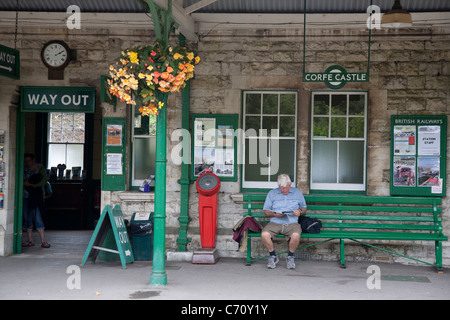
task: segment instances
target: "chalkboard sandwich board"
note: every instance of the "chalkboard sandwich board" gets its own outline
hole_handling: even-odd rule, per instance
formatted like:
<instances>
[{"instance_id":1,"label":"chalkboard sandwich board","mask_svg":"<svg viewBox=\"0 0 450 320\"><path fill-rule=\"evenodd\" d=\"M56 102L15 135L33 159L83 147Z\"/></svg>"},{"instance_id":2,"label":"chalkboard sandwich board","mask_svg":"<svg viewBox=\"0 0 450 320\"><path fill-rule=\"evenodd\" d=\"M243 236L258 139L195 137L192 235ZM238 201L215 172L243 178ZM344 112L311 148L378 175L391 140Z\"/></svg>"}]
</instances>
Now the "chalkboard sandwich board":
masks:
<instances>
[{"instance_id":1,"label":"chalkboard sandwich board","mask_svg":"<svg viewBox=\"0 0 450 320\"><path fill-rule=\"evenodd\" d=\"M134 257L128 235L122 212L120 206L116 205L112 210L108 204L104 209L97 224L87 248L82 261L82 266L84 266L87 260L91 261L94 263L98 255L99 251L105 251L119 254L122 265L125 270L126 264L134 262ZM117 250L101 247L109 230L112 229L117 247Z\"/></svg>"}]
</instances>

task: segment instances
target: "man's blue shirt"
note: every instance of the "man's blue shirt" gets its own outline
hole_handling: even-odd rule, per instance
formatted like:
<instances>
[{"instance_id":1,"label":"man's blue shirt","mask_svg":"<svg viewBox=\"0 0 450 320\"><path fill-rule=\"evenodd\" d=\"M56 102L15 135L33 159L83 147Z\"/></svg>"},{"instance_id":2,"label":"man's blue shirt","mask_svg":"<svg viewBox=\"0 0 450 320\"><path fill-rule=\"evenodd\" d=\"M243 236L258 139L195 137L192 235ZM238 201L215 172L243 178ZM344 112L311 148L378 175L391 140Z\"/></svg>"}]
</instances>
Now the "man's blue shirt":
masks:
<instances>
[{"instance_id":1,"label":"man's blue shirt","mask_svg":"<svg viewBox=\"0 0 450 320\"><path fill-rule=\"evenodd\" d=\"M266 198L263 209L272 211L278 213L285 211L292 211L306 207L307 207L304 197L301 191L295 187L291 187L288 194L284 195L279 188L274 189L269 192ZM294 216L293 213L289 213L284 216L279 218L275 217L270 218L270 222L278 224L285 224L298 223L298 217Z\"/></svg>"}]
</instances>

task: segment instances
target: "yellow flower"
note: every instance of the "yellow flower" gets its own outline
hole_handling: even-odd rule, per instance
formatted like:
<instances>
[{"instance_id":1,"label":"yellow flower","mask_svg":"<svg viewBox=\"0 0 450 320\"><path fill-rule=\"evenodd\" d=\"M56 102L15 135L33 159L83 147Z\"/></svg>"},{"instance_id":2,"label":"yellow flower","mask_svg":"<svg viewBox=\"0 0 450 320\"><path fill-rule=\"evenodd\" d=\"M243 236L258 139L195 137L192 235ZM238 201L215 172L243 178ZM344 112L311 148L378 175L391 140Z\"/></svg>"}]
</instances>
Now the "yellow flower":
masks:
<instances>
[{"instance_id":1,"label":"yellow flower","mask_svg":"<svg viewBox=\"0 0 450 320\"><path fill-rule=\"evenodd\" d=\"M173 57L175 60L182 59L184 56L178 53L175 53Z\"/></svg>"},{"instance_id":2,"label":"yellow flower","mask_svg":"<svg viewBox=\"0 0 450 320\"><path fill-rule=\"evenodd\" d=\"M194 58L194 54L192 52L188 52L190 53L187 53L187 57L189 60L193 60Z\"/></svg>"},{"instance_id":3,"label":"yellow flower","mask_svg":"<svg viewBox=\"0 0 450 320\"><path fill-rule=\"evenodd\" d=\"M195 64L198 64L200 62L200 58L198 55L195 59Z\"/></svg>"},{"instance_id":4,"label":"yellow flower","mask_svg":"<svg viewBox=\"0 0 450 320\"><path fill-rule=\"evenodd\" d=\"M135 52L131 52L129 54L131 64L132 63L137 64L139 63L138 56L137 58L138 54Z\"/></svg>"},{"instance_id":5,"label":"yellow flower","mask_svg":"<svg viewBox=\"0 0 450 320\"><path fill-rule=\"evenodd\" d=\"M186 64L186 68L187 72L193 72L194 70L194 66L191 64Z\"/></svg>"},{"instance_id":6,"label":"yellow flower","mask_svg":"<svg viewBox=\"0 0 450 320\"><path fill-rule=\"evenodd\" d=\"M154 69L152 65L151 65L147 67L147 70L152 71Z\"/></svg>"},{"instance_id":7,"label":"yellow flower","mask_svg":"<svg viewBox=\"0 0 450 320\"><path fill-rule=\"evenodd\" d=\"M164 103L160 101L159 100L158 106L159 104L159 109L161 109L164 105Z\"/></svg>"},{"instance_id":8,"label":"yellow flower","mask_svg":"<svg viewBox=\"0 0 450 320\"><path fill-rule=\"evenodd\" d=\"M139 73L138 75L139 79L141 79L145 78L145 75L143 73Z\"/></svg>"}]
</instances>

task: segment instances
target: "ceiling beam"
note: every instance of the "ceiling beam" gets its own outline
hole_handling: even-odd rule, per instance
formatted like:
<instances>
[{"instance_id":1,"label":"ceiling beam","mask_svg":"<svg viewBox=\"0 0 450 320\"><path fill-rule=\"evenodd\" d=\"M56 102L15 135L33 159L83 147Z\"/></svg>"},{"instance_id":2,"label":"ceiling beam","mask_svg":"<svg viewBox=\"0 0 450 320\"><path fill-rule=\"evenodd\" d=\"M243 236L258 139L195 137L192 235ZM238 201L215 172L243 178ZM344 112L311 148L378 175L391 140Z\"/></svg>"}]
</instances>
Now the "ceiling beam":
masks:
<instances>
[{"instance_id":1,"label":"ceiling beam","mask_svg":"<svg viewBox=\"0 0 450 320\"><path fill-rule=\"evenodd\" d=\"M176 2L172 2L172 15L175 22L179 24L179 32L185 36L187 40L198 42L198 37L196 33L196 23L194 19L190 15L186 14L183 8ZM157 5L166 10L168 9L168 0L153 0Z\"/></svg>"},{"instance_id":2,"label":"ceiling beam","mask_svg":"<svg viewBox=\"0 0 450 320\"><path fill-rule=\"evenodd\" d=\"M202 0L193 4L188 7L184 8L184 11L186 15L190 14L203 8L209 5L218 1L219 0Z\"/></svg>"}]
</instances>

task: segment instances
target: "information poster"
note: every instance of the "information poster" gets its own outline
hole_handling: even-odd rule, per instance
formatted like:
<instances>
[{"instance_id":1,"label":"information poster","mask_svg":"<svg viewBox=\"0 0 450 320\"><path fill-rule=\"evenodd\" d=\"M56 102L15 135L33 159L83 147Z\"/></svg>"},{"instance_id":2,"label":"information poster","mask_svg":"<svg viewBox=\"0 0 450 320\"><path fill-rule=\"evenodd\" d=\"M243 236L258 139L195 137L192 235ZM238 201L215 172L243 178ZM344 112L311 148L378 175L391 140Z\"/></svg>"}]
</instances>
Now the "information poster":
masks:
<instances>
[{"instance_id":1,"label":"information poster","mask_svg":"<svg viewBox=\"0 0 450 320\"><path fill-rule=\"evenodd\" d=\"M418 154L425 155L440 156L440 126L418 126Z\"/></svg>"},{"instance_id":2,"label":"information poster","mask_svg":"<svg viewBox=\"0 0 450 320\"><path fill-rule=\"evenodd\" d=\"M107 146L121 146L122 144L122 126L120 125L108 125L107 128Z\"/></svg>"},{"instance_id":3,"label":"information poster","mask_svg":"<svg viewBox=\"0 0 450 320\"><path fill-rule=\"evenodd\" d=\"M105 117L103 118L102 133L102 175L101 184L102 190L109 191L121 191L125 190L126 186L126 118L121 118Z\"/></svg>"},{"instance_id":4,"label":"information poster","mask_svg":"<svg viewBox=\"0 0 450 320\"><path fill-rule=\"evenodd\" d=\"M416 151L416 128L413 126L394 126L394 155L414 155Z\"/></svg>"},{"instance_id":5,"label":"information poster","mask_svg":"<svg viewBox=\"0 0 450 320\"><path fill-rule=\"evenodd\" d=\"M391 148L391 195L434 196L446 196L446 159L447 131L447 116L393 116L391 126L392 147Z\"/></svg>"},{"instance_id":6,"label":"information poster","mask_svg":"<svg viewBox=\"0 0 450 320\"><path fill-rule=\"evenodd\" d=\"M193 150L192 155L193 159L192 174L195 179L206 169L210 169L223 181L237 181L237 152L236 148L237 144L237 136L235 133L237 129L238 115L232 114L211 115L197 114L193 116Z\"/></svg>"},{"instance_id":7,"label":"information poster","mask_svg":"<svg viewBox=\"0 0 450 320\"><path fill-rule=\"evenodd\" d=\"M109 175L121 175L123 174L122 167L122 154L120 153L107 153L106 158L106 174Z\"/></svg>"}]
</instances>

